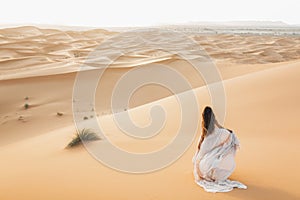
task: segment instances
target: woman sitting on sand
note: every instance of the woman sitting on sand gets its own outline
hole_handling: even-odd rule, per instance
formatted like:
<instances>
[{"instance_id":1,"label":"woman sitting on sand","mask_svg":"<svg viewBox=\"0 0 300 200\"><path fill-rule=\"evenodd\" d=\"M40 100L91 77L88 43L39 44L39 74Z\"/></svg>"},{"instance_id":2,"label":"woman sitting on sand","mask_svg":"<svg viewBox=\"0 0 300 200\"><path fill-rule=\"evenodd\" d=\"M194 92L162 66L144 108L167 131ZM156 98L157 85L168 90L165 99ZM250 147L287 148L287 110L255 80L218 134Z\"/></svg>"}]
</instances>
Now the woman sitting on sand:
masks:
<instances>
[{"instance_id":1,"label":"woman sitting on sand","mask_svg":"<svg viewBox=\"0 0 300 200\"><path fill-rule=\"evenodd\" d=\"M214 114L212 109L207 106L204 110L202 114L202 134L199 141L198 148L195 155L193 159L194 169L194 175L196 183L202 187L209 192L226 192L230 191L235 187L246 189L246 186L239 182L235 181L231 181L226 179L231 175L235 168L235 163L234 159L236 151L239 146L239 141L236 136L231 130L223 128L217 121Z\"/></svg>"}]
</instances>

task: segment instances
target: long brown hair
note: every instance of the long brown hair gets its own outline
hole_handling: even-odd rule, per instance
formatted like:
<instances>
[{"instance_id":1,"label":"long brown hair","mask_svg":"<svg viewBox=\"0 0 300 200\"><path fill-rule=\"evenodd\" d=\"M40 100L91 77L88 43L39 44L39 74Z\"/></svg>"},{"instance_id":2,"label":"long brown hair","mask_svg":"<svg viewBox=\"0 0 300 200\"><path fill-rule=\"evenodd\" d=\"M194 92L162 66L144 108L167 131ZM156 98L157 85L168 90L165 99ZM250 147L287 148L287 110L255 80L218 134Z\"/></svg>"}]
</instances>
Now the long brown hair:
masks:
<instances>
[{"instance_id":1,"label":"long brown hair","mask_svg":"<svg viewBox=\"0 0 300 200\"><path fill-rule=\"evenodd\" d=\"M210 134L214 131L215 126L214 126L216 122L215 116L211 107L207 106L206 106L203 111L202 114L202 133L201 138L198 145L198 150L200 150L201 145L204 140L204 138Z\"/></svg>"}]
</instances>

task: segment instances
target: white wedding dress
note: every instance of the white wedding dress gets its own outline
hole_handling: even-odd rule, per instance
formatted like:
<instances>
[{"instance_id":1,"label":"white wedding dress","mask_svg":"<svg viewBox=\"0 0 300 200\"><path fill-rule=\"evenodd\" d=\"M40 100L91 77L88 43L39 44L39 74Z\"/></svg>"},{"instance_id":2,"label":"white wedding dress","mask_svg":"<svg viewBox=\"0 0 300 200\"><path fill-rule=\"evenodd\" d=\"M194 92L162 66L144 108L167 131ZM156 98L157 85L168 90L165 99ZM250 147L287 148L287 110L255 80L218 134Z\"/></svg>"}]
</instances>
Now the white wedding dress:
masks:
<instances>
[{"instance_id":1,"label":"white wedding dress","mask_svg":"<svg viewBox=\"0 0 300 200\"><path fill-rule=\"evenodd\" d=\"M243 184L237 181L232 181L227 178L231 175L235 168L235 163L234 159L236 151L239 146L239 141L234 133L231 133L227 130L223 128L218 128L216 125L214 131L205 138L201 145L200 151L197 151L193 158L194 172L195 181L198 185L202 187L208 192L226 192L230 191L234 188L240 188L245 189L248 187Z\"/></svg>"}]
</instances>

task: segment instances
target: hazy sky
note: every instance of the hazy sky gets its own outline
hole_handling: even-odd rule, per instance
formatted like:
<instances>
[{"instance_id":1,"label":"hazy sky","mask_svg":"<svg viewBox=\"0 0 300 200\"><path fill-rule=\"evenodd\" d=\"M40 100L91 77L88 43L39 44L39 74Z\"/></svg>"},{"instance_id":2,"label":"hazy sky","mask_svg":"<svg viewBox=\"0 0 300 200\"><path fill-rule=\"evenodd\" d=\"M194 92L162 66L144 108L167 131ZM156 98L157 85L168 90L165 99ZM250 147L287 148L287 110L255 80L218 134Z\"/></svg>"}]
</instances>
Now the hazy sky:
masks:
<instances>
[{"instance_id":1,"label":"hazy sky","mask_svg":"<svg viewBox=\"0 0 300 200\"><path fill-rule=\"evenodd\" d=\"M195 21L226 21L249 20L272 21L282 21L291 24L300 24L300 0L274 0L270 1L258 0L208 0L204 1L198 0L184 0L180 1L172 0L150 0L146 1L138 0L110 0L104 1L84 0L80 1L46 0L25 0L21 1L13 0L1 1L0 14L0 24L22 24L27 23L65 25L90 26L139 26L154 25L168 23L179 23Z\"/></svg>"}]
</instances>

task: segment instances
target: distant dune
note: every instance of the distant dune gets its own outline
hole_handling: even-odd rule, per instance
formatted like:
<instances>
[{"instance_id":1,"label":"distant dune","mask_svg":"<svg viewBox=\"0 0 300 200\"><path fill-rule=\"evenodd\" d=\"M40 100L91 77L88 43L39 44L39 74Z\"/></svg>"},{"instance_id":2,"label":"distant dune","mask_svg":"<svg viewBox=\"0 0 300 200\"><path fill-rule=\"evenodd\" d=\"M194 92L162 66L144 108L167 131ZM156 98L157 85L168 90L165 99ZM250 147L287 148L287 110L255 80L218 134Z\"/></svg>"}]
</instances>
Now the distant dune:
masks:
<instances>
[{"instance_id":1,"label":"distant dune","mask_svg":"<svg viewBox=\"0 0 300 200\"><path fill-rule=\"evenodd\" d=\"M189 22L184 24L190 25L209 26L228 26L247 27L285 27L292 26L282 21L226 21L222 22Z\"/></svg>"},{"instance_id":2,"label":"distant dune","mask_svg":"<svg viewBox=\"0 0 300 200\"><path fill-rule=\"evenodd\" d=\"M57 29L44 29L30 26L0 29L0 80L12 78L31 76L56 74L77 71L89 53L99 45L104 40L116 34L117 33L101 29L95 29L83 31L64 31ZM207 52L214 60L221 61L229 61L234 63L255 64L273 63L294 60L300 58L300 37L280 36L237 35L223 34L219 35L207 35L191 33L190 37L196 40ZM146 59L145 54L144 57L136 57L127 58L125 62L115 62L111 67L117 66L122 67L139 65L143 62L149 63L158 61L164 59L151 56Z\"/></svg>"}]
</instances>

